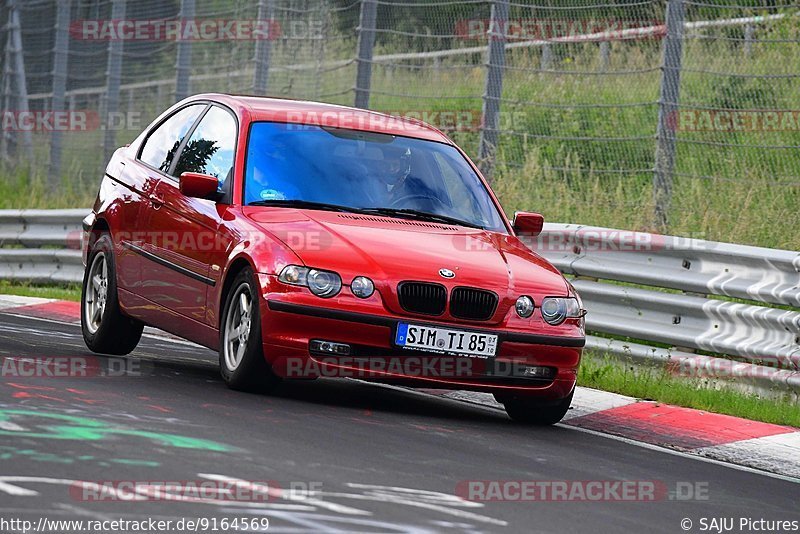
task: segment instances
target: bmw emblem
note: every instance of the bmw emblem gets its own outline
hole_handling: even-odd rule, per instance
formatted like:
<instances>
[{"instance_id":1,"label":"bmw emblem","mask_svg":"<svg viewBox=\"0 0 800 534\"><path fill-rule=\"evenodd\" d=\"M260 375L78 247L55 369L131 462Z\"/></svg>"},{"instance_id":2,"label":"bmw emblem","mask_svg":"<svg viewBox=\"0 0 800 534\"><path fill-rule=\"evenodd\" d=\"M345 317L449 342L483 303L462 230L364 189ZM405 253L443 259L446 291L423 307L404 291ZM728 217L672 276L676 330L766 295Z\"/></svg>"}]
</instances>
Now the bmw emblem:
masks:
<instances>
[{"instance_id":1,"label":"bmw emblem","mask_svg":"<svg viewBox=\"0 0 800 534\"><path fill-rule=\"evenodd\" d=\"M455 277L455 272L449 269L443 268L439 270L439 275L447 279L451 279Z\"/></svg>"}]
</instances>

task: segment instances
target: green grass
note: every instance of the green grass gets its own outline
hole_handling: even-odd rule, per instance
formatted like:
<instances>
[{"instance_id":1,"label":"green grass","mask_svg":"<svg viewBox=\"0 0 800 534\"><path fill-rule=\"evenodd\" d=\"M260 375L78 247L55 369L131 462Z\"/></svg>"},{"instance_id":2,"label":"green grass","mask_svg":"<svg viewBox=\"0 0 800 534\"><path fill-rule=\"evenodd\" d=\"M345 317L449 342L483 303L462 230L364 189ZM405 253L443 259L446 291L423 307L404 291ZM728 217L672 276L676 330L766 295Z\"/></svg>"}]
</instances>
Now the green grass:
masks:
<instances>
[{"instance_id":1,"label":"green grass","mask_svg":"<svg viewBox=\"0 0 800 534\"><path fill-rule=\"evenodd\" d=\"M508 52L501 122L501 128L514 130L501 136L493 183L507 212L526 210L542 212L548 221L578 223L640 231L655 230L652 187L660 76L661 41L612 42L610 70L620 74L598 75L597 44L561 47L554 68L563 72L538 72L540 54L535 50L516 49ZM800 129L775 132L743 131L679 132L673 195L666 234L800 251L800 223L800 150ZM778 43L755 45L751 57L744 57L741 47L728 41L691 40L686 43L680 101L686 106L714 109L799 109L800 86L792 76L758 79L729 77L727 73L790 75L797 71L792 50ZM374 65L370 106L380 111L434 114L438 111L480 113L485 74L480 57L444 59L438 68L430 64L389 67ZM32 171L0 172L0 208L45 207L88 207L94 198L102 171L100 131L65 135L63 180L55 193L46 191L43 164L34 165ZM335 93L353 82L353 65L309 80L279 69L270 76L272 93L352 105L352 92ZM475 158L479 135L476 131L454 131L450 135ZM221 90L234 92L246 86L247 76L222 85L208 80L197 85L196 91ZM155 101L136 102L136 108L145 124L160 111ZM49 156L46 137L34 142L34 162L46 162ZM331 57L347 57L349 43L336 41ZM796 29L788 22L771 26L776 37ZM117 132L117 144L129 142L137 132ZM397 52L387 44L380 52Z\"/></svg>"},{"instance_id":2,"label":"green grass","mask_svg":"<svg viewBox=\"0 0 800 534\"><path fill-rule=\"evenodd\" d=\"M0 280L0 294L16 295L73 301L81 301L81 288L79 285L59 286L53 286L33 285L22 282Z\"/></svg>"},{"instance_id":3,"label":"green grass","mask_svg":"<svg viewBox=\"0 0 800 534\"><path fill-rule=\"evenodd\" d=\"M13 171L6 169L0 169L0 209L12 209L35 208L47 209L90 208L93 202L99 186L99 180L94 184L90 184L78 176L71 180L63 179L53 191L48 190L48 185L42 171L20 168Z\"/></svg>"},{"instance_id":4,"label":"green grass","mask_svg":"<svg viewBox=\"0 0 800 534\"><path fill-rule=\"evenodd\" d=\"M585 352L579 373L578 385L608 391L643 399L771 423L800 427L800 414L796 402L788 398L766 398L726 388L716 389L705 380L676 377L661 369L634 367L627 365L612 357L594 352Z\"/></svg>"}]
</instances>

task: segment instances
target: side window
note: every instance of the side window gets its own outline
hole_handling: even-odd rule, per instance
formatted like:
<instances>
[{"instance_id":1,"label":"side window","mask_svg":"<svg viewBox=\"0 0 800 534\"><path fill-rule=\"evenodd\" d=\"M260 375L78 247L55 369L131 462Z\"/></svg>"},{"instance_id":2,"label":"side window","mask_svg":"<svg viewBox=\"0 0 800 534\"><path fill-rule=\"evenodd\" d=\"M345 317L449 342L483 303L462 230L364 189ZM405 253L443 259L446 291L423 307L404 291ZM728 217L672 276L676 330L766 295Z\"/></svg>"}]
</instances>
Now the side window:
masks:
<instances>
[{"instance_id":1,"label":"side window","mask_svg":"<svg viewBox=\"0 0 800 534\"><path fill-rule=\"evenodd\" d=\"M237 128L235 119L229 112L219 107L212 106L195 129L182 151L173 174L177 177L184 172L195 172L214 176L219 180L220 190L231 173L234 161L234 152L237 136Z\"/></svg>"},{"instance_id":2,"label":"side window","mask_svg":"<svg viewBox=\"0 0 800 534\"><path fill-rule=\"evenodd\" d=\"M151 133L145 141L140 158L145 163L164 172L168 172L180 144L198 117L205 108L207 104L198 104L183 108L171 116Z\"/></svg>"}]
</instances>

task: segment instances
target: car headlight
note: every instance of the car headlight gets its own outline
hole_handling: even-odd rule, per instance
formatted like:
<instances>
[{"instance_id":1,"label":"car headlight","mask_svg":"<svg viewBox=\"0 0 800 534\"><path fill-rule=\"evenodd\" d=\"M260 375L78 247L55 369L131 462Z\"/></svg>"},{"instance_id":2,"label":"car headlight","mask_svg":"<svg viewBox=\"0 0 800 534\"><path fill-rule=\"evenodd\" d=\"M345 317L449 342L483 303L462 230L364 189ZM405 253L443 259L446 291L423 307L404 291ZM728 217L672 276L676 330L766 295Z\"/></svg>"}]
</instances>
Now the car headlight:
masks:
<instances>
[{"instance_id":1,"label":"car headlight","mask_svg":"<svg viewBox=\"0 0 800 534\"><path fill-rule=\"evenodd\" d=\"M323 298L329 298L338 294L342 286L341 277L335 272L316 269L294 265L287 265L281 272L279 276L280 281L288 284L308 287L311 292L316 295Z\"/></svg>"},{"instance_id":2,"label":"car headlight","mask_svg":"<svg viewBox=\"0 0 800 534\"><path fill-rule=\"evenodd\" d=\"M325 298L329 298L338 294L342 286L341 277L335 272L312 269L307 273L307 284L311 292L320 297Z\"/></svg>"},{"instance_id":3,"label":"car headlight","mask_svg":"<svg viewBox=\"0 0 800 534\"><path fill-rule=\"evenodd\" d=\"M574 298L552 297L546 297L542 302L540 309L543 317L546 322L554 326L562 323L568 318L576 318L582 316L581 308L578 300Z\"/></svg>"},{"instance_id":4,"label":"car headlight","mask_svg":"<svg viewBox=\"0 0 800 534\"><path fill-rule=\"evenodd\" d=\"M352 293L359 298L368 298L374 293L374 284L371 279L363 276L359 276L354 278L350 286Z\"/></svg>"},{"instance_id":5,"label":"car headlight","mask_svg":"<svg viewBox=\"0 0 800 534\"><path fill-rule=\"evenodd\" d=\"M517 300L515 304L515 310L519 317L524 318L529 318L533 313L535 308L535 304L531 298L527 296L520 296Z\"/></svg>"},{"instance_id":6,"label":"car headlight","mask_svg":"<svg viewBox=\"0 0 800 534\"><path fill-rule=\"evenodd\" d=\"M292 285L307 286L307 276L309 268L295 265L287 265L282 271L279 276L279 281Z\"/></svg>"}]
</instances>

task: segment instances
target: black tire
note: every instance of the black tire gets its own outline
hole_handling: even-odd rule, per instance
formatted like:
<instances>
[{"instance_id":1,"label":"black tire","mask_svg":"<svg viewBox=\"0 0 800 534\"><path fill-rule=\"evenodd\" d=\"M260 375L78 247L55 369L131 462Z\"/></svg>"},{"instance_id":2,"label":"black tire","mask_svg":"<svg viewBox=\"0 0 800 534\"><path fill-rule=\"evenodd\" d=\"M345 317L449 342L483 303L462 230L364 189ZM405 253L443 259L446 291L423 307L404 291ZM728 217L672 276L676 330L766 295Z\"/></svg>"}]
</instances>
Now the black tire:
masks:
<instances>
[{"instance_id":1,"label":"black tire","mask_svg":"<svg viewBox=\"0 0 800 534\"><path fill-rule=\"evenodd\" d=\"M281 383L281 379L275 375L263 354L262 333L260 316L258 287L251 269L245 268L236 276L225 298L220 325L220 343L219 358L220 372L223 379L231 389L252 392L271 392ZM248 324L247 333L236 336L236 341L229 344L229 333L237 329L234 325L242 326L244 315L240 308L233 308L234 302L239 301L244 293L250 301L249 311L246 315Z\"/></svg>"},{"instance_id":2,"label":"black tire","mask_svg":"<svg viewBox=\"0 0 800 534\"><path fill-rule=\"evenodd\" d=\"M141 338L144 324L121 313L118 299L115 262L112 239L104 232L91 246L83 281L81 304L81 327L84 340L88 348L93 352L114 355L127 355L135 349ZM101 260L105 262L105 275L101 281L101 290L93 282L92 289L87 285L94 280L93 270ZM99 301L104 303L97 312Z\"/></svg>"},{"instance_id":3,"label":"black tire","mask_svg":"<svg viewBox=\"0 0 800 534\"><path fill-rule=\"evenodd\" d=\"M574 390L568 397L555 401L544 402L538 399L519 397L496 397L498 402L501 402L510 418L516 423L540 426L547 426L556 424L562 419L569 409L574 394Z\"/></svg>"}]
</instances>

